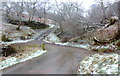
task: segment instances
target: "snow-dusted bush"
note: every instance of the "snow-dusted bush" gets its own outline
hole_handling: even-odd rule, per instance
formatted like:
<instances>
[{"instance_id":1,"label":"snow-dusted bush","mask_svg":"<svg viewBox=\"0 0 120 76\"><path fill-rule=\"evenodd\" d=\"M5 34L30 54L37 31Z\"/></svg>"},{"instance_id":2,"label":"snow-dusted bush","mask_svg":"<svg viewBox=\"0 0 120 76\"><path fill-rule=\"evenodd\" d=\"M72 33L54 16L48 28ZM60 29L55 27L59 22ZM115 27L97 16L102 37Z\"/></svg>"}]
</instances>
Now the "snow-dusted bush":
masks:
<instances>
[{"instance_id":1,"label":"snow-dusted bush","mask_svg":"<svg viewBox=\"0 0 120 76\"><path fill-rule=\"evenodd\" d=\"M0 70L7 68L14 65L18 63L24 62L31 59L39 56L47 52L48 51L40 49L38 50L37 50L30 52L26 54L22 54L22 56L17 56L17 55L14 57L9 57L6 59L0 62Z\"/></svg>"},{"instance_id":2,"label":"snow-dusted bush","mask_svg":"<svg viewBox=\"0 0 120 76\"><path fill-rule=\"evenodd\" d=\"M18 25L7 24L9 23L3 23L4 29L2 31L3 33L1 34L7 36L2 39L5 39L1 41L10 41L14 40L12 41L19 40L23 40L32 39L35 34L36 36L36 32L32 29L29 27L25 26L21 26L21 30L20 31L16 30L17 26Z\"/></svg>"},{"instance_id":3,"label":"snow-dusted bush","mask_svg":"<svg viewBox=\"0 0 120 76\"><path fill-rule=\"evenodd\" d=\"M60 42L59 38L54 34L50 33L52 34L49 34L45 40L52 42Z\"/></svg>"},{"instance_id":4,"label":"snow-dusted bush","mask_svg":"<svg viewBox=\"0 0 120 76\"><path fill-rule=\"evenodd\" d=\"M89 57L87 57L80 62L79 67L77 70L77 74L117 74L118 72L118 62L119 64L118 57L120 55L116 54L104 54L102 55L96 54L94 55L93 55Z\"/></svg>"}]
</instances>

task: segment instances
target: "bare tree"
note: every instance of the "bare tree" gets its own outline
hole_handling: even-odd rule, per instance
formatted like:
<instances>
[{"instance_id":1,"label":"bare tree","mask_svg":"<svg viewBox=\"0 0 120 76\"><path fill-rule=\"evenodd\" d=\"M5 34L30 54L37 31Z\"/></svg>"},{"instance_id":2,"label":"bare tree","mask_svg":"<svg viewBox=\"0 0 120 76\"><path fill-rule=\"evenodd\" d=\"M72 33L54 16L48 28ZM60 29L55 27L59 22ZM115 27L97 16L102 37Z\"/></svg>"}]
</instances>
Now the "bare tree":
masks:
<instances>
[{"instance_id":1,"label":"bare tree","mask_svg":"<svg viewBox=\"0 0 120 76\"><path fill-rule=\"evenodd\" d=\"M5 14L6 18L7 18L11 17L9 16L12 11L11 12L12 7L13 9L12 2L2 2L2 8Z\"/></svg>"},{"instance_id":2,"label":"bare tree","mask_svg":"<svg viewBox=\"0 0 120 76\"><path fill-rule=\"evenodd\" d=\"M17 30L20 30L20 28L22 21L22 16L24 9L24 4L23 3L25 2L21 1L23 2L15 2L11 5L13 5L13 11L16 15L18 21L19 19L19 21L18 25Z\"/></svg>"},{"instance_id":3,"label":"bare tree","mask_svg":"<svg viewBox=\"0 0 120 76\"><path fill-rule=\"evenodd\" d=\"M36 6L37 8L36 4L37 6L37 1L33 2L24 2L26 11L27 12L29 16L28 21L32 21L36 11Z\"/></svg>"},{"instance_id":4,"label":"bare tree","mask_svg":"<svg viewBox=\"0 0 120 76\"><path fill-rule=\"evenodd\" d=\"M120 0L118 3L118 16L120 20Z\"/></svg>"},{"instance_id":5,"label":"bare tree","mask_svg":"<svg viewBox=\"0 0 120 76\"><path fill-rule=\"evenodd\" d=\"M98 23L102 22L101 23L105 20L112 15L113 15L114 11L113 6L112 8L112 3L110 3L110 2L106 0L106 2L103 0L96 0L95 2L97 3L92 5L90 10L88 12L89 16L88 14L89 18L89 20L92 22L98 22L96 23L100 22Z\"/></svg>"},{"instance_id":6,"label":"bare tree","mask_svg":"<svg viewBox=\"0 0 120 76\"><path fill-rule=\"evenodd\" d=\"M103 0L100 0L100 5L103 13L103 17L104 21L106 18L105 14L106 12L106 8L108 7L105 7Z\"/></svg>"},{"instance_id":7,"label":"bare tree","mask_svg":"<svg viewBox=\"0 0 120 76\"><path fill-rule=\"evenodd\" d=\"M58 4L56 0L56 8L57 8L55 12L55 13L57 16L55 17L59 17L56 19L56 21L60 21L58 22L63 30L64 31L68 33L68 34L75 35L79 33L81 32L77 30L80 28L79 27L81 24L82 19L84 19L83 14L83 10L81 6L82 5L75 2L65 2L67 3L61 2L63 3Z\"/></svg>"}]
</instances>

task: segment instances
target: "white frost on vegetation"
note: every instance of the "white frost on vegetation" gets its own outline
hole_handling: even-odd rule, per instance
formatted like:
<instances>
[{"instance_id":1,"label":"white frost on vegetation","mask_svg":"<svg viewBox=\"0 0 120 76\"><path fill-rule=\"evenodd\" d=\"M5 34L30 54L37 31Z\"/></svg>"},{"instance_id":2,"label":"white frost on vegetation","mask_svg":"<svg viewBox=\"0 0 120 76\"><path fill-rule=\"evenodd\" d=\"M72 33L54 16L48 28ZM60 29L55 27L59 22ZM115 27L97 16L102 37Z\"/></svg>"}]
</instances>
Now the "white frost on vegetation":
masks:
<instances>
[{"instance_id":1,"label":"white frost on vegetation","mask_svg":"<svg viewBox=\"0 0 120 76\"><path fill-rule=\"evenodd\" d=\"M0 70L8 67L18 63L18 62L17 58L13 57L10 58L1 62L0 63Z\"/></svg>"},{"instance_id":2,"label":"white frost on vegetation","mask_svg":"<svg viewBox=\"0 0 120 76\"><path fill-rule=\"evenodd\" d=\"M118 62L119 64L118 57L119 55L114 53L112 54L105 54L101 55L97 54L93 55L94 56L87 57L80 62L78 70L77 69L77 74L118 74Z\"/></svg>"},{"instance_id":3,"label":"white frost on vegetation","mask_svg":"<svg viewBox=\"0 0 120 76\"><path fill-rule=\"evenodd\" d=\"M41 55L46 52L48 51L42 50L37 50L37 51L31 54L30 56L25 54L27 56L25 58L21 59L20 63L21 62L24 62L25 61L33 58Z\"/></svg>"},{"instance_id":4,"label":"white frost on vegetation","mask_svg":"<svg viewBox=\"0 0 120 76\"><path fill-rule=\"evenodd\" d=\"M52 34L52 33L48 35L45 39L46 41L55 42L60 42L59 38L54 34Z\"/></svg>"},{"instance_id":5,"label":"white frost on vegetation","mask_svg":"<svg viewBox=\"0 0 120 76\"><path fill-rule=\"evenodd\" d=\"M71 43L68 42L67 46L68 45L69 46L78 47L86 49L91 45L87 44L83 44Z\"/></svg>"},{"instance_id":6,"label":"white frost on vegetation","mask_svg":"<svg viewBox=\"0 0 120 76\"><path fill-rule=\"evenodd\" d=\"M29 27L25 26L21 26L20 30L19 31L15 29L19 26L15 25L6 23L3 23L4 29L2 31L3 33L2 34L7 36L7 38L14 40L12 41L17 40L21 40L21 37L23 37L27 39L29 38L33 38L34 36L35 34L36 36L36 32L32 29ZM29 36L30 35L32 36Z\"/></svg>"},{"instance_id":7,"label":"white frost on vegetation","mask_svg":"<svg viewBox=\"0 0 120 76\"><path fill-rule=\"evenodd\" d=\"M45 42L50 43L54 43L59 45L63 45L76 47L80 47L85 49L89 49L89 46L91 45L87 44L79 44L70 42L62 43L61 43L59 38L54 34L52 33L53 34L49 34L44 40Z\"/></svg>"},{"instance_id":8,"label":"white frost on vegetation","mask_svg":"<svg viewBox=\"0 0 120 76\"><path fill-rule=\"evenodd\" d=\"M49 24L48 23L49 27L50 28L52 28L56 25Z\"/></svg>"},{"instance_id":9,"label":"white frost on vegetation","mask_svg":"<svg viewBox=\"0 0 120 76\"><path fill-rule=\"evenodd\" d=\"M86 49L89 47L89 44L83 44L71 43L73 42L69 43L71 42L61 43L60 42L58 43L56 42L55 44L63 45L75 47L78 47Z\"/></svg>"},{"instance_id":10,"label":"white frost on vegetation","mask_svg":"<svg viewBox=\"0 0 120 76\"><path fill-rule=\"evenodd\" d=\"M55 27L60 28L60 26L52 24L46 24L50 26L48 27L51 28Z\"/></svg>"},{"instance_id":11,"label":"white frost on vegetation","mask_svg":"<svg viewBox=\"0 0 120 76\"><path fill-rule=\"evenodd\" d=\"M9 42L1 42L1 44L5 44L8 45L16 43L24 43L29 42L34 40L35 39L31 39L27 40L17 40Z\"/></svg>"},{"instance_id":12,"label":"white frost on vegetation","mask_svg":"<svg viewBox=\"0 0 120 76\"><path fill-rule=\"evenodd\" d=\"M38 50L34 52L31 52L31 54L25 54L25 57L24 57L20 59L16 58L17 57L12 57L0 62L0 70L4 69L11 66L21 62L24 62L33 58L41 55L46 52L48 51L42 50Z\"/></svg>"}]
</instances>

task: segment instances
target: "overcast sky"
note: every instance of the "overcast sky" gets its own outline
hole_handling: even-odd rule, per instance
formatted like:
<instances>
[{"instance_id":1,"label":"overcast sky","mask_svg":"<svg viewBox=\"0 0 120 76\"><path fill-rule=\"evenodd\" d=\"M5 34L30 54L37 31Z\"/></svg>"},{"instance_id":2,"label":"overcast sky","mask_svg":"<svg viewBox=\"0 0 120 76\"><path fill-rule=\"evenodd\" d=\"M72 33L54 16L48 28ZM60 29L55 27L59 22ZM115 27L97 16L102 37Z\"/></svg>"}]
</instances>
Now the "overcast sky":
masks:
<instances>
[{"instance_id":1,"label":"overcast sky","mask_svg":"<svg viewBox=\"0 0 120 76\"><path fill-rule=\"evenodd\" d=\"M95 3L94 0L57 0L58 4L60 2L77 2L81 4L82 2L83 7L86 9L88 9L91 5ZM54 0L50 0L54 3L56 1Z\"/></svg>"},{"instance_id":2,"label":"overcast sky","mask_svg":"<svg viewBox=\"0 0 120 76\"><path fill-rule=\"evenodd\" d=\"M85 9L85 10L89 9L89 8L93 3L94 5L96 0L56 0L58 3L63 2L75 2L82 3L82 4ZM38 1L43 1L53 3L55 3L55 0L37 0ZM6 2L5 1L7 2L10 1L23 1L21 0L1 0L2 1ZM120 1L120 0L102 0L106 2L107 1L114 3L112 2L116 1ZM33 1L37 1L35 0L23 0L24 1L29 1L27 2Z\"/></svg>"}]
</instances>

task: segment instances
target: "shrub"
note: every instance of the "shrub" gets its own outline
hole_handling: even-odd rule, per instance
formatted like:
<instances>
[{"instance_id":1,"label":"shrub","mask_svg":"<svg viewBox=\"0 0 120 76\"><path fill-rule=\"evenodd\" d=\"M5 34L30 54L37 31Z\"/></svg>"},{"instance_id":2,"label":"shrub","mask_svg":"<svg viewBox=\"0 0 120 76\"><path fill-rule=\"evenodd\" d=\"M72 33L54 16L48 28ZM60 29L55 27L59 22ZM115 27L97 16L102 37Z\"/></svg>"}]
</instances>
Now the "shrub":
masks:
<instances>
[{"instance_id":1,"label":"shrub","mask_svg":"<svg viewBox=\"0 0 120 76\"><path fill-rule=\"evenodd\" d=\"M8 38L7 39L6 35L2 35L2 41L7 42L9 42L13 40Z\"/></svg>"},{"instance_id":2,"label":"shrub","mask_svg":"<svg viewBox=\"0 0 120 76\"><path fill-rule=\"evenodd\" d=\"M5 56L6 57L16 53L15 49L9 46L6 46L2 47L2 53L1 51L2 56Z\"/></svg>"},{"instance_id":3,"label":"shrub","mask_svg":"<svg viewBox=\"0 0 120 76\"><path fill-rule=\"evenodd\" d=\"M40 22L32 21L21 21L21 25L27 26L32 28L33 29L44 29L50 26L48 26L48 25ZM9 19L8 22L15 25L19 25L20 21L16 20L13 20ZM18 28L15 29L18 30L19 30L19 26Z\"/></svg>"}]
</instances>

